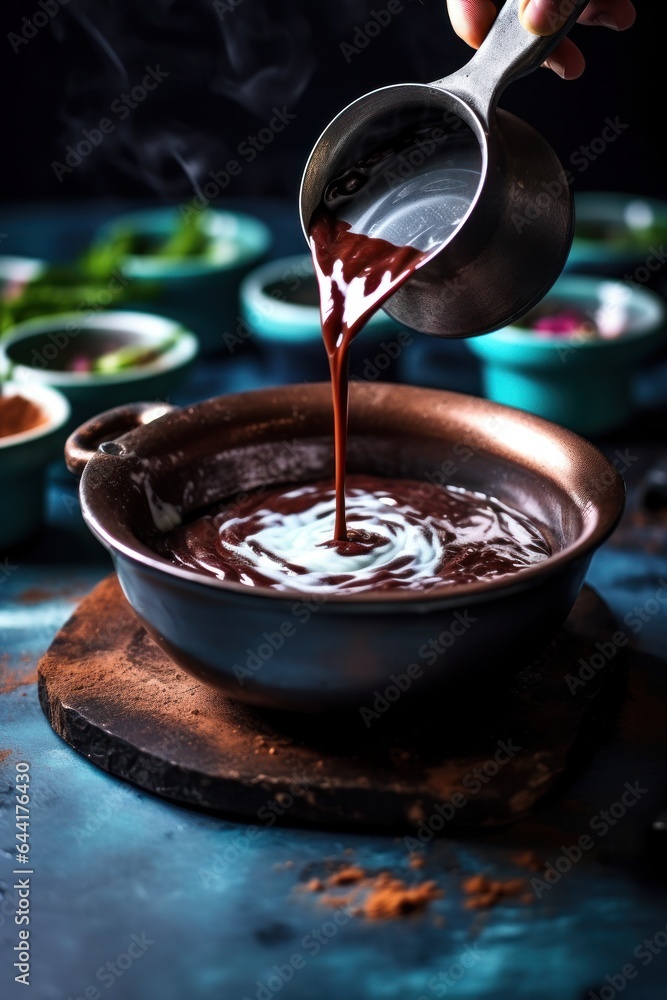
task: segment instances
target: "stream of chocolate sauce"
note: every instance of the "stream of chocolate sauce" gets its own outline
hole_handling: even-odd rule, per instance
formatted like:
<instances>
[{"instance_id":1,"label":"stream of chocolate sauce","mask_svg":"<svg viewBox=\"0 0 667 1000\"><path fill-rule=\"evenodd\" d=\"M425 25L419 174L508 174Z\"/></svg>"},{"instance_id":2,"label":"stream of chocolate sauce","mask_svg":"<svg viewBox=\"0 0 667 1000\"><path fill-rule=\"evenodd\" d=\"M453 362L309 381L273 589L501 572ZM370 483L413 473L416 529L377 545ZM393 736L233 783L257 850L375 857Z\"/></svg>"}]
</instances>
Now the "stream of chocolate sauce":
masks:
<instances>
[{"instance_id":1,"label":"stream of chocolate sauce","mask_svg":"<svg viewBox=\"0 0 667 1000\"><path fill-rule=\"evenodd\" d=\"M320 205L309 225L309 240L320 292L320 306L323 338L329 361L332 386L334 425L336 512L333 544L350 541L346 523L345 498L349 379L349 351L352 340L388 297L414 273L427 254L411 246L396 247L387 241L352 232L348 223L338 218L325 207Z\"/></svg>"},{"instance_id":2,"label":"stream of chocolate sauce","mask_svg":"<svg viewBox=\"0 0 667 1000\"><path fill-rule=\"evenodd\" d=\"M157 549L175 563L224 580L248 585L331 593L381 592L393 589L419 590L504 576L547 558L551 548L528 518L493 499L453 487L354 475L346 482L349 353L352 340L387 298L411 276L429 254L410 246L396 246L384 240L353 233L349 224L337 217L323 202L310 223L309 239L320 292L322 331L331 373L335 446L335 490L327 483L285 486L248 496L242 512L225 503L160 537Z\"/></svg>"}]
</instances>

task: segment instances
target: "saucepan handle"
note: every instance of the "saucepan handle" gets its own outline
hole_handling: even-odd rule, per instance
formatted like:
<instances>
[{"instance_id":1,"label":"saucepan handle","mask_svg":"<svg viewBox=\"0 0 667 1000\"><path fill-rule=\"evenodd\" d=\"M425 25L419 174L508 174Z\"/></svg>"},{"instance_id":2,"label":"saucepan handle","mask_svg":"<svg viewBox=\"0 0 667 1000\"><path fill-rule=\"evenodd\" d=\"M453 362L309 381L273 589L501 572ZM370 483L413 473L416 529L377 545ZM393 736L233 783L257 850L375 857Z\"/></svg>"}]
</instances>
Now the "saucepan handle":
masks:
<instances>
[{"instance_id":1,"label":"saucepan handle","mask_svg":"<svg viewBox=\"0 0 667 1000\"><path fill-rule=\"evenodd\" d=\"M98 450L119 437L140 426L144 425L174 409L170 404L159 402L138 402L114 408L95 416L83 424L68 437L65 446L65 459L67 467L75 476L80 477L88 462Z\"/></svg>"},{"instance_id":2,"label":"saucepan handle","mask_svg":"<svg viewBox=\"0 0 667 1000\"><path fill-rule=\"evenodd\" d=\"M490 111L500 94L509 83L531 72L542 64L556 46L573 26L588 0L553 0L553 24L558 26L553 34L542 36L535 35L523 27L519 19L520 0L505 0L485 40L466 66L443 80L437 81L435 85L461 91L484 113Z\"/></svg>"}]
</instances>

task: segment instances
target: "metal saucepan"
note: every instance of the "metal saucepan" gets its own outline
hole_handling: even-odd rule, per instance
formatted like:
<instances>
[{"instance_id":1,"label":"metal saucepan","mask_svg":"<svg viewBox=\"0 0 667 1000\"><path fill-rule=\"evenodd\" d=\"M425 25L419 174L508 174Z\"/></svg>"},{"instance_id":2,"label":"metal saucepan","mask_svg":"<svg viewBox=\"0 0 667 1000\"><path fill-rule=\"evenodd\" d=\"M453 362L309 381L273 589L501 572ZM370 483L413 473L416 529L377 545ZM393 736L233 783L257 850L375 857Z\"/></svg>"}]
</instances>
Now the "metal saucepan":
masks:
<instances>
[{"instance_id":1,"label":"metal saucepan","mask_svg":"<svg viewBox=\"0 0 667 1000\"><path fill-rule=\"evenodd\" d=\"M415 662L424 669L415 691L426 692L460 678L494 677L505 665L518 670L556 632L574 604L593 553L614 528L624 505L623 479L597 449L574 434L533 415L469 396L405 386L359 383L351 384L349 471L420 479L426 488L441 481L490 494L527 514L541 526L554 552L547 560L506 579L434 590L421 597L413 592L330 596L328 600L221 581L173 565L150 547L155 535L213 503L270 484L315 480L332 474L330 384L288 386L215 398L178 410L150 402L107 411L85 424L67 440L66 457L70 470L81 475L80 496L84 518L93 534L110 550L125 595L147 631L177 665L238 698L270 708L309 710L361 705ZM433 639L439 652L426 662L420 650Z\"/></svg>"},{"instance_id":2,"label":"metal saucepan","mask_svg":"<svg viewBox=\"0 0 667 1000\"><path fill-rule=\"evenodd\" d=\"M497 99L507 84L537 68L574 23L586 0L566 0L570 15L560 30L548 37L535 36L523 28L518 19L519 0L506 0L483 44L465 67L432 84L399 84L378 89L352 102L331 121L316 143L305 168L300 195L300 213L304 234L325 192L341 177L354 184L339 213L356 231L384 238L396 245L410 244L429 252L428 260L383 306L392 317L421 332L447 337L465 337L485 333L513 322L541 300L561 272L571 246L573 231L573 204L567 177L554 151L535 129L511 114L497 109ZM410 150L401 152L396 137L417 126L422 137ZM440 172L432 173L437 158Z\"/></svg>"}]
</instances>

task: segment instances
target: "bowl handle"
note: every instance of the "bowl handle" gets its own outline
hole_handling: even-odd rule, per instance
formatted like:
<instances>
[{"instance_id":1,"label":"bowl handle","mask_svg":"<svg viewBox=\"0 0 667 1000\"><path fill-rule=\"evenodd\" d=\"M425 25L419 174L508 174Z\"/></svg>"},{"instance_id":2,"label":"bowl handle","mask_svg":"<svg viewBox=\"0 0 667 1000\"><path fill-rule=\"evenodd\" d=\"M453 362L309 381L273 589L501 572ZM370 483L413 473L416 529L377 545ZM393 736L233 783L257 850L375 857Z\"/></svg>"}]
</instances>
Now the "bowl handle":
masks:
<instances>
[{"instance_id":1,"label":"bowl handle","mask_svg":"<svg viewBox=\"0 0 667 1000\"><path fill-rule=\"evenodd\" d=\"M68 470L78 477L82 475L85 466L97 451L124 434L161 416L174 409L170 404L159 402L138 402L117 407L106 411L88 420L73 432L68 438L65 445L65 459Z\"/></svg>"}]
</instances>

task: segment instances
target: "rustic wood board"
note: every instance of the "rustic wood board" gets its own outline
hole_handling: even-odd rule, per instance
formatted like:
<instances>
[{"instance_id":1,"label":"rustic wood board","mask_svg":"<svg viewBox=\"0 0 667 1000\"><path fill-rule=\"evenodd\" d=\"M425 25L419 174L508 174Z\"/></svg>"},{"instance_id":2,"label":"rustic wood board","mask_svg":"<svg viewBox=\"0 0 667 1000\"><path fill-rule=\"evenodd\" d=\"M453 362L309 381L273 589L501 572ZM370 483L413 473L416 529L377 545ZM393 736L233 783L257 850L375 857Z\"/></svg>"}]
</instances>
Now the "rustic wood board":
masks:
<instances>
[{"instance_id":1,"label":"rustic wood board","mask_svg":"<svg viewBox=\"0 0 667 1000\"><path fill-rule=\"evenodd\" d=\"M608 642L616 627L607 606L591 589L584 588L565 626L540 658L509 681L430 694L428 703L405 696L366 725L359 712L306 716L261 711L241 704L178 669L146 634L123 596L115 576L109 576L88 595L56 637L39 666L39 689L43 710L56 732L80 753L105 770L175 802L251 819L262 825L276 821L330 826L414 828L428 834L494 827L517 820L531 811L614 711L624 672L621 649L573 691L568 679L596 654L596 642Z\"/></svg>"}]
</instances>

